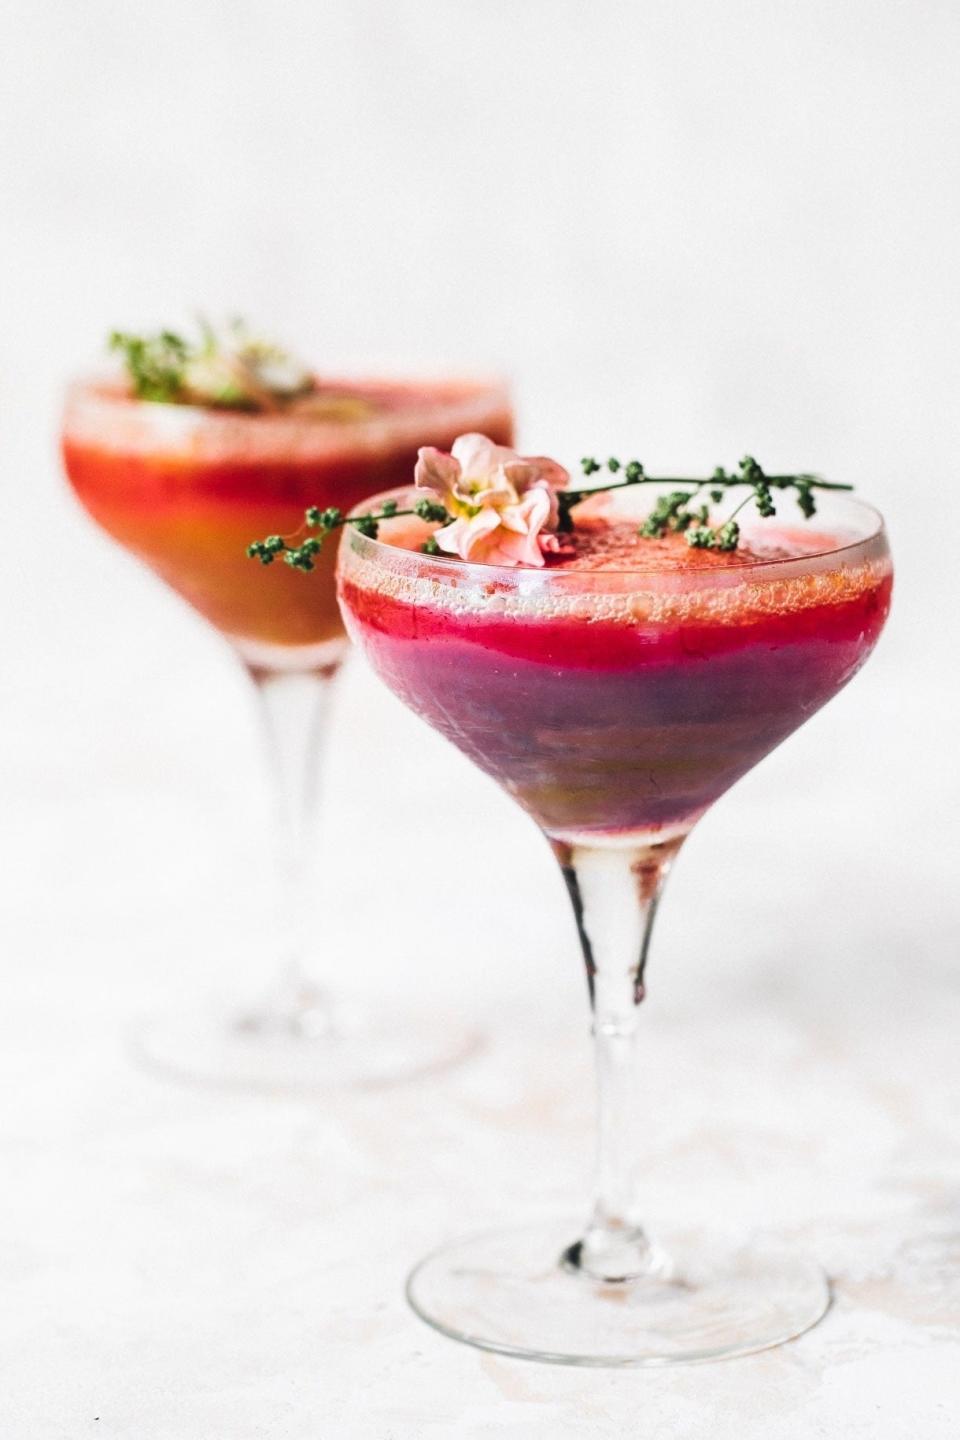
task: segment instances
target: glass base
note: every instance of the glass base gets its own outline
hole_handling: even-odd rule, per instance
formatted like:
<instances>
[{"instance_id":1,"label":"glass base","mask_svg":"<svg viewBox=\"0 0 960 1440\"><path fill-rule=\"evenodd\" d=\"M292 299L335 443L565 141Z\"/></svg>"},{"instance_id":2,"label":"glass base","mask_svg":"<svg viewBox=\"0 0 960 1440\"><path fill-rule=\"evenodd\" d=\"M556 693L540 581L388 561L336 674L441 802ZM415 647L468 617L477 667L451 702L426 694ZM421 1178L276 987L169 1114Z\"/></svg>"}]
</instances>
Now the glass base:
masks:
<instances>
[{"instance_id":1,"label":"glass base","mask_svg":"<svg viewBox=\"0 0 960 1440\"><path fill-rule=\"evenodd\" d=\"M323 1026L302 1024L302 1018L281 1025L274 1014L235 1011L218 1014L175 1013L149 1019L136 1028L130 1040L135 1060L150 1071L200 1085L258 1092L322 1093L350 1088L381 1087L433 1074L466 1059L482 1047L478 1032L449 1020L432 1021L386 1006L376 1013L359 1005L339 1006Z\"/></svg>"},{"instance_id":2,"label":"glass base","mask_svg":"<svg viewBox=\"0 0 960 1440\"><path fill-rule=\"evenodd\" d=\"M623 1282L597 1281L563 1263L579 1226L573 1221L508 1229L466 1239L432 1253L411 1273L407 1286L408 1300L419 1317L451 1338L508 1356L579 1366L661 1366L744 1355L776 1346L800 1335L821 1320L831 1301L828 1280L816 1262L767 1242L727 1245L681 1234L667 1236L669 1250L657 1251L650 1275Z\"/></svg>"}]
</instances>

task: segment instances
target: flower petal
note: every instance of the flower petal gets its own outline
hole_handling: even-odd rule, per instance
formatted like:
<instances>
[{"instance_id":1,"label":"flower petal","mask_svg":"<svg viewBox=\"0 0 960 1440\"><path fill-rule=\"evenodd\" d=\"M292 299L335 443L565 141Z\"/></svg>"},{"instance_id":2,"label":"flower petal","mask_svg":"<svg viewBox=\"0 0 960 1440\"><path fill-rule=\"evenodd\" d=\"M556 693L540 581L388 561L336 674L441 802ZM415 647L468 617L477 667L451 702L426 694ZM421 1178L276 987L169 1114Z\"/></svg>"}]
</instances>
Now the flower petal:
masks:
<instances>
[{"instance_id":1,"label":"flower petal","mask_svg":"<svg viewBox=\"0 0 960 1440\"><path fill-rule=\"evenodd\" d=\"M433 538L440 550L449 554L460 554L460 539L463 528L467 522L459 518L433 533Z\"/></svg>"},{"instance_id":2,"label":"flower petal","mask_svg":"<svg viewBox=\"0 0 960 1440\"><path fill-rule=\"evenodd\" d=\"M495 509L485 509L470 517L459 517L450 524L435 532L433 537L443 552L459 555L463 559L477 558L475 552L489 534L500 528L500 515Z\"/></svg>"},{"instance_id":3,"label":"flower petal","mask_svg":"<svg viewBox=\"0 0 960 1440\"><path fill-rule=\"evenodd\" d=\"M472 505L485 507L494 506L498 508L518 504L520 497L508 480L501 466L490 476L487 487L469 494L469 501ZM467 494L461 487L460 493Z\"/></svg>"},{"instance_id":4,"label":"flower petal","mask_svg":"<svg viewBox=\"0 0 960 1440\"><path fill-rule=\"evenodd\" d=\"M549 534L560 516L555 490L569 484L569 473L549 457L523 457L507 447L495 445L488 437L472 432L455 439L450 455L432 448L420 449L415 476L418 486L439 494L453 517L451 523L436 531L434 537L441 551L469 560L496 564L542 567L545 551L558 549L555 537Z\"/></svg>"},{"instance_id":5,"label":"flower petal","mask_svg":"<svg viewBox=\"0 0 960 1440\"><path fill-rule=\"evenodd\" d=\"M541 533L538 537L539 547L544 555L571 556L576 555L576 548L568 536L560 536L550 531Z\"/></svg>"},{"instance_id":6,"label":"flower petal","mask_svg":"<svg viewBox=\"0 0 960 1440\"><path fill-rule=\"evenodd\" d=\"M414 473L414 483L418 488L432 490L442 498L452 495L461 472L459 462L451 455L432 447L420 447Z\"/></svg>"},{"instance_id":7,"label":"flower petal","mask_svg":"<svg viewBox=\"0 0 960 1440\"><path fill-rule=\"evenodd\" d=\"M510 481L518 491L522 493L533 485L543 483L554 489L564 489L569 483L569 472L557 462L547 457L537 456L532 457L518 456L512 461L506 462L504 467Z\"/></svg>"},{"instance_id":8,"label":"flower petal","mask_svg":"<svg viewBox=\"0 0 960 1440\"><path fill-rule=\"evenodd\" d=\"M489 563L510 566L525 565L540 568L545 562L536 539L528 534L520 535L502 528L489 537L485 551L484 559Z\"/></svg>"},{"instance_id":9,"label":"flower petal","mask_svg":"<svg viewBox=\"0 0 960 1440\"><path fill-rule=\"evenodd\" d=\"M484 550L490 537L501 530L501 519L499 513L492 509L485 509L464 521L464 528L460 542L463 559L479 558L479 554Z\"/></svg>"},{"instance_id":10,"label":"flower petal","mask_svg":"<svg viewBox=\"0 0 960 1440\"><path fill-rule=\"evenodd\" d=\"M484 480L492 476L501 468L519 459L516 451L508 447L497 445L485 435L473 432L460 436L453 442L452 453L460 464L463 476L472 480Z\"/></svg>"}]
</instances>

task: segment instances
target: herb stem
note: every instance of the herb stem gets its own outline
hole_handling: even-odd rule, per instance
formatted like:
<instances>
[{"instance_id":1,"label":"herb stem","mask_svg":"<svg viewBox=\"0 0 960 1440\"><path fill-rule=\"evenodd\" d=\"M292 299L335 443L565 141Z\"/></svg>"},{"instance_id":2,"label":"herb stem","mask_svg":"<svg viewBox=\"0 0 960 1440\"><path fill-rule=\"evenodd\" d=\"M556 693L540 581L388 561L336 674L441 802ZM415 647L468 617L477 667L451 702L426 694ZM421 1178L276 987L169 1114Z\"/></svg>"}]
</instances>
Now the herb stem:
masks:
<instances>
[{"instance_id":1,"label":"herb stem","mask_svg":"<svg viewBox=\"0 0 960 1440\"><path fill-rule=\"evenodd\" d=\"M752 500L760 517L774 516L776 510L771 491L793 490L801 512L807 520L817 511L813 491L851 491L853 486L843 483L826 481L811 473L767 475L752 455L744 455L734 472L719 466L709 478L648 476L639 461L631 460L625 464L614 456L607 460L606 469L618 479L589 489L562 492L557 496L560 511L558 529L568 531L573 528L572 509L592 495L640 484L657 484L664 492L640 528L640 534L649 539L661 538L669 532L682 532L692 548L732 551L738 547L741 532L735 517ZM736 486L746 487L748 493L719 528L710 524L708 507L703 505L694 510L692 503L704 488L709 489L710 499L716 505ZM587 456L580 462L585 477L594 475L603 468L596 458Z\"/></svg>"},{"instance_id":2,"label":"herb stem","mask_svg":"<svg viewBox=\"0 0 960 1440\"><path fill-rule=\"evenodd\" d=\"M558 489L555 493L557 510L556 529L559 535L575 529L571 510L591 496L643 484L661 486L664 491L639 529L640 536L656 540L670 533L683 534L690 548L735 551L741 538L736 516L752 501L760 518L777 514L771 490L793 490L798 507L807 520L817 513L813 490L848 492L853 485L827 481L808 473L767 475L754 457L745 454L734 473L719 466L710 477L668 477L647 475L639 460L624 462L611 456L604 466L617 479L585 489ZM379 512L346 516L336 507L311 506L305 513L305 524L290 536L273 535L247 546L247 556L269 566L280 555L286 564L306 572L315 569L315 557L329 533L350 524L367 538L376 538L380 521L397 517L416 516L427 522L448 523L453 516L444 503L424 497L402 511L393 499L385 499ZM721 525L710 524L710 506L704 502L695 509L691 505L706 488L711 502L718 506L728 491L742 487L748 492ZM594 457L584 457L580 463L585 476L594 476L603 467ZM437 554L438 542L431 533L420 548L427 554Z\"/></svg>"},{"instance_id":3,"label":"herb stem","mask_svg":"<svg viewBox=\"0 0 960 1440\"><path fill-rule=\"evenodd\" d=\"M732 522L735 518L755 497L753 491L744 497L727 518L727 523Z\"/></svg>"},{"instance_id":4,"label":"herb stem","mask_svg":"<svg viewBox=\"0 0 960 1440\"><path fill-rule=\"evenodd\" d=\"M699 490L707 486L719 488L733 488L744 485L750 485L750 481L740 476L732 476L724 479L695 477L652 476L644 474L635 478L627 478L607 484L579 490L566 490L559 492L568 506L572 506L591 496L640 484L653 484L673 487L693 485ZM833 491L852 491L855 487L851 484L826 481L815 476L797 475L765 475L767 484L776 488L788 488L801 479L812 488Z\"/></svg>"},{"instance_id":5,"label":"herb stem","mask_svg":"<svg viewBox=\"0 0 960 1440\"><path fill-rule=\"evenodd\" d=\"M384 502L384 508L378 512L345 516L335 506L323 511L311 506L305 513L305 521L299 530L287 536L273 535L261 541L253 541L247 548L247 558L258 560L264 565L270 565L279 555L293 568L308 572L315 568L314 557L322 547L324 538L334 530L350 525L369 538L376 538L380 522L395 518L415 515L426 520L438 521L449 518L445 509L435 503L423 500L411 508L399 510L394 502ZM311 530L320 530L319 536L307 533L303 539L299 538ZM293 545L287 544L288 540L301 542Z\"/></svg>"}]
</instances>

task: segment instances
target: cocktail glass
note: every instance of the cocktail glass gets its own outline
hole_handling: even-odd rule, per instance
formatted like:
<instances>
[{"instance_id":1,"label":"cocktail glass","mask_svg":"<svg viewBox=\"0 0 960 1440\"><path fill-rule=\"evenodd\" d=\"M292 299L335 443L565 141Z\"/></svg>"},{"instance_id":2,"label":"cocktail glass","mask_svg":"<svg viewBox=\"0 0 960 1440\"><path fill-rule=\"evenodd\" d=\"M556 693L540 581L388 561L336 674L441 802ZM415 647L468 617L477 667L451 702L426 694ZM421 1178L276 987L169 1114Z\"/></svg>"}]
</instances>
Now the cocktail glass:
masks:
<instances>
[{"instance_id":1,"label":"cocktail glass","mask_svg":"<svg viewBox=\"0 0 960 1440\"><path fill-rule=\"evenodd\" d=\"M333 543L317 557L317 569L308 578L280 562L265 570L245 557L247 543L268 533L296 533L308 506L350 508L376 490L409 480L419 446L427 439L446 447L464 430L485 429L507 444L512 439L512 409L504 386L494 382L318 381L316 391L274 411L253 413L133 399L121 383L93 381L75 384L68 393L62 432L63 463L74 492L96 522L178 592L230 642L254 684L277 782L280 974L253 1003L158 1017L137 1031L136 1050L148 1063L181 1076L244 1087L326 1089L341 1084L380 1083L432 1070L467 1053L477 1037L465 1027L396 1012L378 1014L330 993L306 921L316 902L303 878L313 828L318 760L334 683L349 647L335 598Z\"/></svg>"},{"instance_id":2,"label":"cocktail glass","mask_svg":"<svg viewBox=\"0 0 960 1440\"><path fill-rule=\"evenodd\" d=\"M892 574L882 520L867 505L827 495L814 522L783 514L794 502L778 497L778 520L744 520L742 549L732 556L689 549L679 535L659 542L637 539L637 524L650 507L648 495L639 487L592 498L577 509L579 557L543 568L498 568L419 552L426 530L418 521L387 521L374 541L349 528L340 542L339 592L349 631L388 687L512 794L542 828L563 870L582 946L591 1000L599 1098L599 1154L596 1198L589 1223L514 1227L454 1243L423 1260L409 1278L408 1295L415 1312L448 1336L509 1355L570 1364L658 1365L748 1353L784 1342L814 1325L828 1306L828 1285L816 1263L769 1243L729 1244L692 1235L648 1238L642 1224L637 1161L630 1131L641 1100L635 1073L644 973L654 916L668 871L690 829L719 796L837 692L865 662L888 611Z\"/></svg>"}]
</instances>

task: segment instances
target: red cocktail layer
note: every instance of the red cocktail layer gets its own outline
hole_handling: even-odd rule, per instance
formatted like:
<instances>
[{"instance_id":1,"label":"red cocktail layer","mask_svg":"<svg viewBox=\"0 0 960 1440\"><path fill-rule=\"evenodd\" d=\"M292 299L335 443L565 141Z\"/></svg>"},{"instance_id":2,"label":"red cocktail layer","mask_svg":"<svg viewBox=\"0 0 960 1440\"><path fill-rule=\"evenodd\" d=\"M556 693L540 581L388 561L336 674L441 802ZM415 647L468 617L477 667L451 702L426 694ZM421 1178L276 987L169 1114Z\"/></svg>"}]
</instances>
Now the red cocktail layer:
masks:
<instances>
[{"instance_id":1,"label":"red cocktail layer","mask_svg":"<svg viewBox=\"0 0 960 1440\"><path fill-rule=\"evenodd\" d=\"M317 558L317 571L306 577L279 562L265 569L245 558L246 545L270 533L293 534L300 529L307 506L351 508L373 492L410 482L419 444L449 448L459 432L484 429L501 444L512 441L512 416L501 387L451 383L422 386L372 383L322 384L316 393L273 413L248 414L137 402L110 386L79 387L68 402L63 441L64 464L75 492L92 517L121 544L136 554L252 658L270 664L298 663L297 656L334 657L344 636L334 588L335 543L329 542Z\"/></svg>"},{"instance_id":2,"label":"red cocktail layer","mask_svg":"<svg viewBox=\"0 0 960 1440\"><path fill-rule=\"evenodd\" d=\"M345 556L340 593L353 633L389 687L506 788L551 833L564 836L685 829L712 802L837 692L857 671L877 639L888 609L891 589L890 565L882 556L843 563L842 552L816 558L818 548L838 549L836 540L808 531L766 532L762 553L745 548L733 556L691 551L679 536L657 543L636 538L636 524L587 522L577 528L576 553L549 568L574 572L570 589L525 570L522 585L493 569L485 586L482 567L448 565L414 582L354 556ZM422 537L394 532L390 540L406 550ZM802 565L750 564L809 555Z\"/></svg>"}]
</instances>

